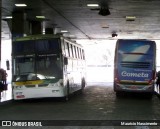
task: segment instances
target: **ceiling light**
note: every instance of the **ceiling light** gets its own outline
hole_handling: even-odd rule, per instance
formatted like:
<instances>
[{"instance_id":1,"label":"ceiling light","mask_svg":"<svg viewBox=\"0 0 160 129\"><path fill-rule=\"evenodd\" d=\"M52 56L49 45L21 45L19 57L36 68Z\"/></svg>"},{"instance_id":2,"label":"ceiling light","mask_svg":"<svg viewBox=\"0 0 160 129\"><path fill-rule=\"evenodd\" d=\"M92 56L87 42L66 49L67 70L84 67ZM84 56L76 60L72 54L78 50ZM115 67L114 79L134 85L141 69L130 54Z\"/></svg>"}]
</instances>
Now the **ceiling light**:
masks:
<instances>
[{"instance_id":1,"label":"ceiling light","mask_svg":"<svg viewBox=\"0 0 160 129\"><path fill-rule=\"evenodd\" d=\"M74 35L69 35L70 38L76 38L76 36Z\"/></svg>"},{"instance_id":2,"label":"ceiling light","mask_svg":"<svg viewBox=\"0 0 160 129\"><path fill-rule=\"evenodd\" d=\"M7 16L4 18L8 19L12 19L13 17L11 16Z\"/></svg>"},{"instance_id":3,"label":"ceiling light","mask_svg":"<svg viewBox=\"0 0 160 129\"><path fill-rule=\"evenodd\" d=\"M45 30L44 31L43 29L42 34L45 34Z\"/></svg>"},{"instance_id":4,"label":"ceiling light","mask_svg":"<svg viewBox=\"0 0 160 129\"><path fill-rule=\"evenodd\" d=\"M67 33L69 31L65 30L61 30L61 33Z\"/></svg>"},{"instance_id":5,"label":"ceiling light","mask_svg":"<svg viewBox=\"0 0 160 129\"><path fill-rule=\"evenodd\" d=\"M43 19L45 19L45 16L36 16L36 18Z\"/></svg>"},{"instance_id":6,"label":"ceiling light","mask_svg":"<svg viewBox=\"0 0 160 129\"><path fill-rule=\"evenodd\" d=\"M15 6L20 7L24 7L28 5L24 4L15 4Z\"/></svg>"},{"instance_id":7,"label":"ceiling light","mask_svg":"<svg viewBox=\"0 0 160 129\"><path fill-rule=\"evenodd\" d=\"M98 7L100 5L96 4L87 4L88 7Z\"/></svg>"},{"instance_id":8,"label":"ceiling light","mask_svg":"<svg viewBox=\"0 0 160 129\"><path fill-rule=\"evenodd\" d=\"M135 21L136 17L137 16L126 16L126 21Z\"/></svg>"}]
</instances>

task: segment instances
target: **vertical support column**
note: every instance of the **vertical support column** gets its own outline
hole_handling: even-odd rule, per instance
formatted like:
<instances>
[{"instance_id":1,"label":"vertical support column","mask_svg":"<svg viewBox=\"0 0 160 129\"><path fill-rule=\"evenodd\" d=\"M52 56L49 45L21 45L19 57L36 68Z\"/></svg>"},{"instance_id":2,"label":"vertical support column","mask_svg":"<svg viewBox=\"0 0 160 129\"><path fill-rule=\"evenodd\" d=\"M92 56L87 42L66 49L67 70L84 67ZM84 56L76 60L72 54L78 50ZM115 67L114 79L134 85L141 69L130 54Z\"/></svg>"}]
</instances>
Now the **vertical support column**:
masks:
<instances>
[{"instance_id":1,"label":"vertical support column","mask_svg":"<svg viewBox=\"0 0 160 129\"><path fill-rule=\"evenodd\" d=\"M17 37L23 37L26 32L25 32L27 27L26 26L26 13L25 13L21 11L16 11L12 13L13 18L12 19L12 39L16 38Z\"/></svg>"},{"instance_id":2,"label":"vertical support column","mask_svg":"<svg viewBox=\"0 0 160 129\"><path fill-rule=\"evenodd\" d=\"M1 27L1 16L2 18L1 10L2 4L2 0L0 0L0 69L1 67L1 30L2 32ZM0 92L0 100L1 98L1 90Z\"/></svg>"},{"instance_id":3,"label":"vertical support column","mask_svg":"<svg viewBox=\"0 0 160 129\"><path fill-rule=\"evenodd\" d=\"M53 34L53 28L45 28L45 34Z\"/></svg>"},{"instance_id":4,"label":"vertical support column","mask_svg":"<svg viewBox=\"0 0 160 129\"><path fill-rule=\"evenodd\" d=\"M31 33L32 35L37 34L42 34L42 29L41 22L39 21L31 21Z\"/></svg>"},{"instance_id":5,"label":"vertical support column","mask_svg":"<svg viewBox=\"0 0 160 129\"><path fill-rule=\"evenodd\" d=\"M54 29L54 34L60 34L61 30L61 28L57 27L55 28Z\"/></svg>"},{"instance_id":6,"label":"vertical support column","mask_svg":"<svg viewBox=\"0 0 160 129\"><path fill-rule=\"evenodd\" d=\"M1 27L2 29L1 25L1 21L2 19L1 16L2 18L1 10L2 4L2 0L0 0L0 69L1 67L1 30L2 32Z\"/></svg>"}]
</instances>

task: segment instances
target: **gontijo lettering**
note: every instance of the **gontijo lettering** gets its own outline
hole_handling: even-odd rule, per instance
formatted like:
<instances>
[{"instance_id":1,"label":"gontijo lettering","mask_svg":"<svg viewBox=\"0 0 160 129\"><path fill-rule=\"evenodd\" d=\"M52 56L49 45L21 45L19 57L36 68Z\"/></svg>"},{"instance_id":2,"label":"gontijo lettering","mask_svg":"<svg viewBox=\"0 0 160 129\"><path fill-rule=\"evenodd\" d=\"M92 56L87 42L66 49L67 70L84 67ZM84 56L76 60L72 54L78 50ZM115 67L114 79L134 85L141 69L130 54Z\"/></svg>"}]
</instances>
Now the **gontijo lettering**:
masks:
<instances>
[{"instance_id":1,"label":"gontijo lettering","mask_svg":"<svg viewBox=\"0 0 160 129\"><path fill-rule=\"evenodd\" d=\"M126 71L122 71L121 75L125 77L145 77L143 78L150 76L148 74L143 72L139 73L130 73Z\"/></svg>"}]
</instances>

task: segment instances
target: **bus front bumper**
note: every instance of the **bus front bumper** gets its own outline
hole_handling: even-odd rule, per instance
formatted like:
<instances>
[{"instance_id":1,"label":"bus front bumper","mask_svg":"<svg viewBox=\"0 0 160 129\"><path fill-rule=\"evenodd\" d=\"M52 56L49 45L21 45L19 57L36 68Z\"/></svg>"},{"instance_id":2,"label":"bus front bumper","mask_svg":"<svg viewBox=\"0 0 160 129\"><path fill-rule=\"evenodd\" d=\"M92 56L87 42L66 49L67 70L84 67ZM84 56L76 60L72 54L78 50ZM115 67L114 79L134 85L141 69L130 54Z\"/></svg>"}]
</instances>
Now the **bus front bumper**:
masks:
<instances>
[{"instance_id":1,"label":"bus front bumper","mask_svg":"<svg viewBox=\"0 0 160 129\"><path fill-rule=\"evenodd\" d=\"M55 97L63 97L65 96L64 87L58 86L57 86L53 88L52 87L32 88L21 89L17 89L13 90L13 99L16 100L27 99L36 98L40 98Z\"/></svg>"},{"instance_id":2,"label":"bus front bumper","mask_svg":"<svg viewBox=\"0 0 160 129\"><path fill-rule=\"evenodd\" d=\"M154 92L154 85L153 84L151 85L127 85L121 84L118 84L114 85L114 90L115 92L120 91L135 92Z\"/></svg>"}]
</instances>

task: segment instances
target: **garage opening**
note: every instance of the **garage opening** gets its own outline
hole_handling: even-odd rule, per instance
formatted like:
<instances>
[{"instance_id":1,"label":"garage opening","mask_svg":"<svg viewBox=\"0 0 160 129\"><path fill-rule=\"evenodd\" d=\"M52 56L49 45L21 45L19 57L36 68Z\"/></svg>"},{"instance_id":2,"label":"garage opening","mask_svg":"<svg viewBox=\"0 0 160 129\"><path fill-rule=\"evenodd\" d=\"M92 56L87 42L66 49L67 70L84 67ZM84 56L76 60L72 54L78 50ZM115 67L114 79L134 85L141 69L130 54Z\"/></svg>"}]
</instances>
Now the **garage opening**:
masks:
<instances>
[{"instance_id":1,"label":"garage opening","mask_svg":"<svg viewBox=\"0 0 160 129\"><path fill-rule=\"evenodd\" d=\"M105 40L103 41L87 41L79 42L81 41L77 42L80 43L84 46L85 50L86 57L86 61L87 79L87 83L90 84L99 84L101 83L102 85L106 83L112 83L113 81L113 73L114 59L114 55L116 40Z\"/></svg>"}]
</instances>

